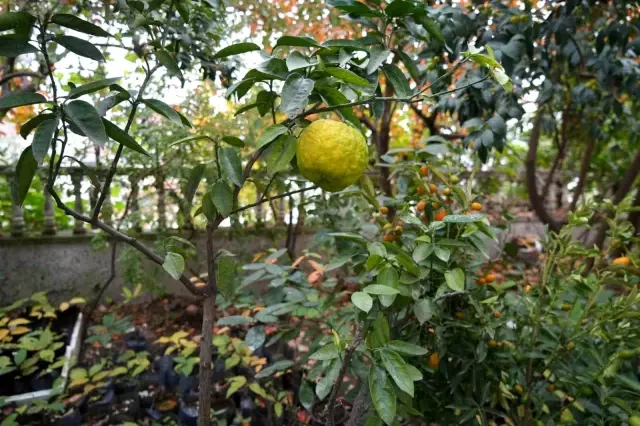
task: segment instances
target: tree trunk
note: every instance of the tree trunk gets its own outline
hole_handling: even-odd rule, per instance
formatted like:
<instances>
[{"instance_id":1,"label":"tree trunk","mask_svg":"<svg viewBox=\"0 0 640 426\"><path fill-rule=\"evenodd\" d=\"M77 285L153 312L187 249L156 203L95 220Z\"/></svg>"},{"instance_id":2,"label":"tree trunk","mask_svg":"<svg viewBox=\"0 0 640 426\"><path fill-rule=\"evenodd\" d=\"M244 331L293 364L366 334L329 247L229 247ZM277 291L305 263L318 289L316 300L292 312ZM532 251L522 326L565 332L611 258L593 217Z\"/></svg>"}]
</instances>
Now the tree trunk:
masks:
<instances>
[{"instance_id":1,"label":"tree trunk","mask_svg":"<svg viewBox=\"0 0 640 426\"><path fill-rule=\"evenodd\" d=\"M577 185L574 191L573 198L570 205L569 210L571 212L575 211L578 202L584 190L586 184L586 180L588 173L590 165L590 161L595 147L596 138L592 136L589 140L586 150L583 157L579 174L579 177Z\"/></svg>"},{"instance_id":2,"label":"tree trunk","mask_svg":"<svg viewBox=\"0 0 640 426\"><path fill-rule=\"evenodd\" d=\"M212 384L212 352L213 328L215 320L216 298L217 291L215 257L213 243L213 233L221 221L217 219L213 224L208 224L206 229L207 233L207 264L208 278L207 289L204 294L203 303L203 309L202 336L200 344L199 383L199 426L211 426L211 421L210 416Z\"/></svg>"},{"instance_id":3,"label":"tree trunk","mask_svg":"<svg viewBox=\"0 0 640 426\"><path fill-rule=\"evenodd\" d=\"M554 219L545 208L544 202L544 198L538 193L536 175L536 168L537 152L539 143L542 115L542 108L539 107L530 138L528 152L526 162L526 180L530 203L535 212L541 221L548 226L552 231L557 232L561 229L562 223Z\"/></svg>"},{"instance_id":4,"label":"tree trunk","mask_svg":"<svg viewBox=\"0 0 640 426\"><path fill-rule=\"evenodd\" d=\"M388 102L384 102L383 112L380 121L380 126L377 135L376 145L378 162L382 162L382 156L385 155L389 148L390 134L390 125L392 117L392 103L387 101ZM391 183L389 179L389 169L386 167L380 167L379 185L384 195L388 196L392 196L392 190ZM384 92L384 97L391 97L393 94L393 88L389 82L387 81ZM390 208L390 217L392 216Z\"/></svg>"}]
</instances>

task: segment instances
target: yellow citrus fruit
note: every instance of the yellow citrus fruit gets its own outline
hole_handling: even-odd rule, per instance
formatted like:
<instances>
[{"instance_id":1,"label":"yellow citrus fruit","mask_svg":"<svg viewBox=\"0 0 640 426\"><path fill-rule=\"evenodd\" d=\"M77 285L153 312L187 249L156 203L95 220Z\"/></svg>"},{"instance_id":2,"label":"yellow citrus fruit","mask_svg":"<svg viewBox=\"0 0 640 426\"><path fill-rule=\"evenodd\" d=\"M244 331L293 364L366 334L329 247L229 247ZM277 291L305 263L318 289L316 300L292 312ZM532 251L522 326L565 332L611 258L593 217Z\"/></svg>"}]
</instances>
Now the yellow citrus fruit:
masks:
<instances>
[{"instance_id":1,"label":"yellow citrus fruit","mask_svg":"<svg viewBox=\"0 0 640 426\"><path fill-rule=\"evenodd\" d=\"M339 191L356 182L364 172L368 163L368 148L364 136L356 129L342 122L331 120L322 119L315 121L304 130L297 141L297 164L303 176L327 191Z\"/></svg>"},{"instance_id":2,"label":"yellow citrus fruit","mask_svg":"<svg viewBox=\"0 0 640 426\"><path fill-rule=\"evenodd\" d=\"M630 264L630 260L628 257L624 256L623 257L619 257L613 260L613 265L628 265Z\"/></svg>"}]
</instances>

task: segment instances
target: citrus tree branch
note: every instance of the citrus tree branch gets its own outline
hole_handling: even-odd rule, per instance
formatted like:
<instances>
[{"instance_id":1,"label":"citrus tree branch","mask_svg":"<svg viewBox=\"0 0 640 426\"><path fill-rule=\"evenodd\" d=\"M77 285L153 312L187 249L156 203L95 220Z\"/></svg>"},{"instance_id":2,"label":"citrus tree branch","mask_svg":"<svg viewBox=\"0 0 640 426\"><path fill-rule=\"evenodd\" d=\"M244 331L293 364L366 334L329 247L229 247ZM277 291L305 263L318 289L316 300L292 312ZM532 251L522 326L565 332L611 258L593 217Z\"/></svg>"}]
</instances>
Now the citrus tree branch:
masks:
<instances>
[{"instance_id":1,"label":"citrus tree branch","mask_svg":"<svg viewBox=\"0 0 640 426\"><path fill-rule=\"evenodd\" d=\"M110 185L116 172L118 163L125 145L119 144L118 148L107 175L99 198L95 206L93 213L92 220L97 220L99 214L103 204L105 201L110 189ZM145 74L145 78L134 101L126 124L124 130L124 132L128 134L132 125L139 105L142 101L142 96L150 81L153 74L159 67L157 64L155 67L148 70Z\"/></svg>"},{"instance_id":2,"label":"citrus tree branch","mask_svg":"<svg viewBox=\"0 0 640 426\"><path fill-rule=\"evenodd\" d=\"M232 211L230 215L236 214L238 213L268 202L278 199L283 198L299 193L305 192L316 188L318 187L314 185L314 186L303 188L296 190L291 191L271 197L267 198L263 198L259 201L242 207Z\"/></svg>"}]
</instances>

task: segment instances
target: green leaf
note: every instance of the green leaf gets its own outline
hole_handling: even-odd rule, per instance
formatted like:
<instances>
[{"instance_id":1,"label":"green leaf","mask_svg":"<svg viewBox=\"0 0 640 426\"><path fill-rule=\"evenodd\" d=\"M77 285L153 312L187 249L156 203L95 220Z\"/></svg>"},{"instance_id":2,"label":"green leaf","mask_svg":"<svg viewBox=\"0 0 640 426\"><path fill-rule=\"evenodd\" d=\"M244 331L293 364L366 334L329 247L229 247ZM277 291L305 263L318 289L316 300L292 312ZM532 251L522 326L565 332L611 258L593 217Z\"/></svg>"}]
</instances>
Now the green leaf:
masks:
<instances>
[{"instance_id":1,"label":"green leaf","mask_svg":"<svg viewBox=\"0 0 640 426\"><path fill-rule=\"evenodd\" d=\"M395 254L397 261L409 272L414 275L419 275L420 269L418 265L414 262L410 256L405 253L401 251Z\"/></svg>"},{"instance_id":2,"label":"green leaf","mask_svg":"<svg viewBox=\"0 0 640 426\"><path fill-rule=\"evenodd\" d=\"M155 112L163 116L171 121L176 124L180 125L184 125L184 124L179 113L165 103L159 100L155 99L143 99L142 102Z\"/></svg>"},{"instance_id":3,"label":"green leaf","mask_svg":"<svg viewBox=\"0 0 640 426\"><path fill-rule=\"evenodd\" d=\"M187 183L184 191L184 195L185 201L188 205L192 204L195 194L204 174L206 168L206 164L198 164L192 168L191 172L189 175Z\"/></svg>"},{"instance_id":4,"label":"green leaf","mask_svg":"<svg viewBox=\"0 0 640 426\"><path fill-rule=\"evenodd\" d=\"M12 189L14 201L15 204L21 206L23 203L36 172L38 164L34 157L31 146L28 146L22 153L17 163L16 170L15 182Z\"/></svg>"},{"instance_id":5,"label":"green leaf","mask_svg":"<svg viewBox=\"0 0 640 426\"><path fill-rule=\"evenodd\" d=\"M283 134L287 132L287 127L279 124L273 124L266 129L258 138L256 142L256 149L259 149L267 145L272 142L278 137Z\"/></svg>"},{"instance_id":6,"label":"green leaf","mask_svg":"<svg viewBox=\"0 0 640 426\"><path fill-rule=\"evenodd\" d=\"M125 132L116 125L108 120L103 118L102 121L104 125L106 133L110 138L119 143L132 150L147 156L151 155L131 136Z\"/></svg>"},{"instance_id":7,"label":"green leaf","mask_svg":"<svg viewBox=\"0 0 640 426\"><path fill-rule=\"evenodd\" d=\"M166 67L169 75L177 77L184 83L184 77L180 68L174 56L170 52L165 49L156 49L156 57L159 63Z\"/></svg>"},{"instance_id":8,"label":"green leaf","mask_svg":"<svg viewBox=\"0 0 640 426\"><path fill-rule=\"evenodd\" d=\"M401 17L406 16L412 13L414 8L412 4L404 0L395 0L389 4L384 10L385 14L390 17Z\"/></svg>"},{"instance_id":9,"label":"green leaf","mask_svg":"<svg viewBox=\"0 0 640 426\"><path fill-rule=\"evenodd\" d=\"M315 58L310 58L297 51L293 51L287 56L286 60L286 64L289 71L293 71L295 70L317 65L319 60Z\"/></svg>"},{"instance_id":10,"label":"green leaf","mask_svg":"<svg viewBox=\"0 0 640 426\"><path fill-rule=\"evenodd\" d=\"M371 48L370 53L369 61L366 68L366 73L371 74L377 71L380 66L385 62L389 55L390 51L380 44L376 44Z\"/></svg>"},{"instance_id":11,"label":"green leaf","mask_svg":"<svg viewBox=\"0 0 640 426\"><path fill-rule=\"evenodd\" d=\"M162 266L169 274L173 279L178 280L181 276L184 270L185 266L184 258L180 254L172 252L168 252L165 257L164 262Z\"/></svg>"},{"instance_id":12,"label":"green leaf","mask_svg":"<svg viewBox=\"0 0 640 426\"><path fill-rule=\"evenodd\" d=\"M412 365L408 363L406 364L405 365L405 369L406 368L413 381L419 381L423 379L423 374L417 368Z\"/></svg>"},{"instance_id":13,"label":"green leaf","mask_svg":"<svg viewBox=\"0 0 640 426\"><path fill-rule=\"evenodd\" d=\"M390 334L389 325L387 320L385 316L381 313L379 313L372 326L372 330L369 335L368 340L369 346L373 349L377 348L382 346L390 341Z\"/></svg>"},{"instance_id":14,"label":"green leaf","mask_svg":"<svg viewBox=\"0 0 640 426\"><path fill-rule=\"evenodd\" d=\"M435 253L436 257L437 257L444 262L448 262L449 258L450 258L451 252L448 248L444 247L436 246L435 249Z\"/></svg>"},{"instance_id":15,"label":"green leaf","mask_svg":"<svg viewBox=\"0 0 640 426\"><path fill-rule=\"evenodd\" d=\"M295 362L290 360L282 360L277 362L263 369L253 377L257 379L265 378L270 376L276 372L285 370L295 365Z\"/></svg>"},{"instance_id":16,"label":"green leaf","mask_svg":"<svg viewBox=\"0 0 640 426\"><path fill-rule=\"evenodd\" d=\"M346 39L335 39L333 40L328 40L323 43L323 46L327 47L340 48L355 50L359 50L366 51L368 50L366 46L358 40Z\"/></svg>"},{"instance_id":17,"label":"green leaf","mask_svg":"<svg viewBox=\"0 0 640 426\"><path fill-rule=\"evenodd\" d=\"M0 57L16 57L23 54L36 53L38 52L38 49L34 46L30 44L27 40L16 39L14 35L10 34L11 35L0 36Z\"/></svg>"},{"instance_id":18,"label":"green leaf","mask_svg":"<svg viewBox=\"0 0 640 426\"><path fill-rule=\"evenodd\" d=\"M223 138L222 136L222 141L226 142L228 144L239 148L243 148L245 146L244 142L240 138L233 136L224 136Z\"/></svg>"},{"instance_id":19,"label":"green leaf","mask_svg":"<svg viewBox=\"0 0 640 426\"><path fill-rule=\"evenodd\" d=\"M298 396L300 403L305 409L310 410L313 405L315 397L314 393L312 388L307 380L303 380L299 389Z\"/></svg>"},{"instance_id":20,"label":"green leaf","mask_svg":"<svg viewBox=\"0 0 640 426\"><path fill-rule=\"evenodd\" d=\"M275 47L287 46L296 47L313 47L322 48L323 46L310 37L298 36L290 36L286 35L279 38L276 43Z\"/></svg>"},{"instance_id":21,"label":"green leaf","mask_svg":"<svg viewBox=\"0 0 640 426\"><path fill-rule=\"evenodd\" d=\"M388 342L385 346L394 351L399 353L408 355L415 356L425 355L428 351L428 350L417 345L410 343L402 341L395 340Z\"/></svg>"},{"instance_id":22,"label":"green leaf","mask_svg":"<svg viewBox=\"0 0 640 426\"><path fill-rule=\"evenodd\" d=\"M467 223L478 222L484 220L485 215L479 214L470 214L468 215L447 215L443 220L444 223Z\"/></svg>"},{"instance_id":23,"label":"green leaf","mask_svg":"<svg viewBox=\"0 0 640 426\"><path fill-rule=\"evenodd\" d=\"M213 56L213 59L218 59L227 57L252 51L262 50L257 44L248 42L241 42L226 47L222 49Z\"/></svg>"},{"instance_id":24,"label":"green leaf","mask_svg":"<svg viewBox=\"0 0 640 426\"><path fill-rule=\"evenodd\" d=\"M72 36L61 35L63 36L57 36L51 39L68 50L78 55L100 62L105 61L105 59L101 52L91 43L82 39Z\"/></svg>"},{"instance_id":25,"label":"green leaf","mask_svg":"<svg viewBox=\"0 0 640 426\"><path fill-rule=\"evenodd\" d=\"M255 351L261 347L262 347L266 339L266 336L264 326L260 325L253 327L249 329L245 337L245 342L249 348L253 351Z\"/></svg>"},{"instance_id":26,"label":"green leaf","mask_svg":"<svg viewBox=\"0 0 640 426\"><path fill-rule=\"evenodd\" d=\"M228 379L229 385L228 389L227 390L226 397L227 399L244 386L247 382L247 378L244 376L236 376Z\"/></svg>"},{"instance_id":27,"label":"green leaf","mask_svg":"<svg viewBox=\"0 0 640 426\"><path fill-rule=\"evenodd\" d=\"M398 290L392 287L385 285L376 284L372 284L365 287L363 291L369 294L380 295L392 295L399 294Z\"/></svg>"},{"instance_id":28,"label":"green leaf","mask_svg":"<svg viewBox=\"0 0 640 426\"><path fill-rule=\"evenodd\" d=\"M414 313L420 324L423 324L430 319L431 319L435 311L435 307L433 303L430 299L421 299L415 303L414 308Z\"/></svg>"},{"instance_id":29,"label":"green leaf","mask_svg":"<svg viewBox=\"0 0 640 426\"><path fill-rule=\"evenodd\" d=\"M413 260L418 263L426 259L433 253L435 246L432 244L419 244L415 249L412 256Z\"/></svg>"},{"instance_id":30,"label":"green leaf","mask_svg":"<svg viewBox=\"0 0 640 426\"><path fill-rule=\"evenodd\" d=\"M95 188L100 189L101 185L100 180L95 172L95 169L89 167L81 161L75 157L66 155L65 154L65 158L68 158L78 163L83 170L83 173L89 178L91 183Z\"/></svg>"},{"instance_id":31,"label":"green leaf","mask_svg":"<svg viewBox=\"0 0 640 426\"><path fill-rule=\"evenodd\" d=\"M229 147L219 148L220 161L222 168L226 177L238 187L242 187L244 180L241 161L237 149Z\"/></svg>"},{"instance_id":32,"label":"green leaf","mask_svg":"<svg viewBox=\"0 0 640 426\"><path fill-rule=\"evenodd\" d=\"M255 319L251 317L240 315L234 315L230 316L224 317L218 320L216 324L218 326L232 326L247 325L255 323Z\"/></svg>"},{"instance_id":33,"label":"green leaf","mask_svg":"<svg viewBox=\"0 0 640 426\"><path fill-rule=\"evenodd\" d=\"M417 83L421 80L420 76L420 72L416 63L412 60L410 56L404 52L400 51L395 51L396 54L400 59L409 73L412 79Z\"/></svg>"},{"instance_id":34,"label":"green leaf","mask_svg":"<svg viewBox=\"0 0 640 426\"><path fill-rule=\"evenodd\" d=\"M291 117L295 116L302 112L308 103L308 98L313 90L315 82L312 79L304 78L301 74L294 73L289 76L285 82L281 92L281 102L279 108L280 111Z\"/></svg>"},{"instance_id":35,"label":"green leaf","mask_svg":"<svg viewBox=\"0 0 640 426\"><path fill-rule=\"evenodd\" d=\"M202 211L209 222L213 222L218 214L213 202L210 192L207 192L202 199Z\"/></svg>"},{"instance_id":36,"label":"green leaf","mask_svg":"<svg viewBox=\"0 0 640 426\"><path fill-rule=\"evenodd\" d=\"M72 88L69 92L69 98L74 99L86 94L98 91L108 87L117 82L122 77L116 77L107 79L99 80L86 84Z\"/></svg>"},{"instance_id":37,"label":"green leaf","mask_svg":"<svg viewBox=\"0 0 640 426\"><path fill-rule=\"evenodd\" d=\"M16 12L5 12L0 15L0 31L4 31L9 30L16 29L20 27L31 27L36 21L36 17L24 11L20 11Z\"/></svg>"},{"instance_id":38,"label":"green leaf","mask_svg":"<svg viewBox=\"0 0 640 426\"><path fill-rule=\"evenodd\" d=\"M369 388L372 401L378 415L384 423L390 426L393 424L396 412L396 397L395 390L384 369L373 365L369 369Z\"/></svg>"},{"instance_id":39,"label":"green leaf","mask_svg":"<svg viewBox=\"0 0 640 426\"><path fill-rule=\"evenodd\" d=\"M351 296L351 300L354 305L361 310L368 313L371 309L373 305L373 299L366 292L354 292Z\"/></svg>"},{"instance_id":40,"label":"green leaf","mask_svg":"<svg viewBox=\"0 0 640 426\"><path fill-rule=\"evenodd\" d=\"M388 286L397 290L398 289L399 277L398 273L395 268L388 266L379 272L377 279L378 283L383 285ZM392 305L396 297L394 293L393 295L380 295L380 302L384 307L388 307Z\"/></svg>"},{"instance_id":41,"label":"green leaf","mask_svg":"<svg viewBox=\"0 0 640 426\"><path fill-rule=\"evenodd\" d=\"M370 86L369 81L361 77L349 70L341 68L335 67L327 67L324 71L330 75L342 81L359 86Z\"/></svg>"},{"instance_id":42,"label":"green leaf","mask_svg":"<svg viewBox=\"0 0 640 426\"><path fill-rule=\"evenodd\" d=\"M445 43L445 40L441 30L434 20L426 16L421 16L417 18L417 19L429 34L432 38L438 41L443 44Z\"/></svg>"},{"instance_id":43,"label":"green leaf","mask_svg":"<svg viewBox=\"0 0 640 426\"><path fill-rule=\"evenodd\" d=\"M348 100L345 95L335 88L327 86L323 86L316 89L320 94L324 102L331 107L348 103ZM360 121L353 112L352 107L344 107L335 111L344 119L353 124L356 128L360 128Z\"/></svg>"},{"instance_id":44,"label":"green leaf","mask_svg":"<svg viewBox=\"0 0 640 426\"><path fill-rule=\"evenodd\" d=\"M32 144L32 149L33 155L37 163L41 165L48 151L54 136L55 131L58 125L59 120L57 117L52 119L44 121L37 127Z\"/></svg>"},{"instance_id":45,"label":"green leaf","mask_svg":"<svg viewBox=\"0 0 640 426\"><path fill-rule=\"evenodd\" d=\"M233 192L227 184L222 182L219 182L212 186L211 194L213 203L217 210L223 217L227 217L233 209Z\"/></svg>"},{"instance_id":46,"label":"green leaf","mask_svg":"<svg viewBox=\"0 0 640 426\"><path fill-rule=\"evenodd\" d=\"M65 105L64 110L67 117L90 139L94 142L102 146L107 142L107 135L104 124L96 109L90 104L82 100L75 100Z\"/></svg>"},{"instance_id":47,"label":"green leaf","mask_svg":"<svg viewBox=\"0 0 640 426\"><path fill-rule=\"evenodd\" d=\"M20 106L36 104L47 102L46 98L42 95L38 93L30 92L24 92L22 93L15 93L6 95L0 98L0 109L8 109Z\"/></svg>"},{"instance_id":48,"label":"green leaf","mask_svg":"<svg viewBox=\"0 0 640 426\"><path fill-rule=\"evenodd\" d=\"M457 291L464 291L465 285L465 276L463 270L459 268L449 271L445 272L445 279L447 284L452 290Z\"/></svg>"},{"instance_id":49,"label":"green leaf","mask_svg":"<svg viewBox=\"0 0 640 426\"><path fill-rule=\"evenodd\" d=\"M309 359L318 360L329 360L337 358L339 357L338 351L334 343L329 343L315 352L309 356Z\"/></svg>"},{"instance_id":50,"label":"green leaf","mask_svg":"<svg viewBox=\"0 0 640 426\"><path fill-rule=\"evenodd\" d=\"M414 396L414 386L412 378L407 368L405 362L399 354L387 348L381 348L379 352L384 367L398 387L412 397Z\"/></svg>"},{"instance_id":51,"label":"green leaf","mask_svg":"<svg viewBox=\"0 0 640 426\"><path fill-rule=\"evenodd\" d=\"M51 17L51 21L56 24L80 32L91 35L102 37L112 37L109 33L102 28L96 25L81 19L74 15L68 14L55 14Z\"/></svg>"},{"instance_id":52,"label":"green leaf","mask_svg":"<svg viewBox=\"0 0 640 426\"><path fill-rule=\"evenodd\" d=\"M233 293L233 287L236 268L235 261L231 257L222 255L218 260L216 273L217 275L217 288L222 295L226 298L231 297Z\"/></svg>"},{"instance_id":53,"label":"green leaf","mask_svg":"<svg viewBox=\"0 0 640 426\"><path fill-rule=\"evenodd\" d=\"M267 148L267 152L265 154L267 166L267 171L272 175L288 168L292 159L293 159L296 154L296 145L297 141L296 138L291 135L282 135L273 143Z\"/></svg>"},{"instance_id":54,"label":"green leaf","mask_svg":"<svg viewBox=\"0 0 640 426\"><path fill-rule=\"evenodd\" d=\"M405 76L399 68L394 65L390 64L382 65L382 70L394 88L397 96L403 98L407 98L412 95L412 91L409 85L409 83Z\"/></svg>"}]
</instances>

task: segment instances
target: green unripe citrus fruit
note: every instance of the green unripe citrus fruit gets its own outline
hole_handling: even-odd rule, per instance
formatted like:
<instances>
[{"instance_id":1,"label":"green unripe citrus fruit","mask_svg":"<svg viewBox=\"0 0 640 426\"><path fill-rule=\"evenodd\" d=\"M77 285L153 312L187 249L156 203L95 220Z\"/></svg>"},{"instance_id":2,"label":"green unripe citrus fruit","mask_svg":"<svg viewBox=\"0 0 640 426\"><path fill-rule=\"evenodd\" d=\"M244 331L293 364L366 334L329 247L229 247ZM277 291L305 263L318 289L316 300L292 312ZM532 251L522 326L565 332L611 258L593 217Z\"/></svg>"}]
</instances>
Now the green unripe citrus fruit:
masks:
<instances>
[{"instance_id":1,"label":"green unripe citrus fruit","mask_svg":"<svg viewBox=\"0 0 640 426\"><path fill-rule=\"evenodd\" d=\"M304 130L297 141L297 164L303 176L326 191L339 191L356 182L364 172L368 163L368 148L364 136L353 127L338 121L322 119L315 121Z\"/></svg>"}]
</instances>

